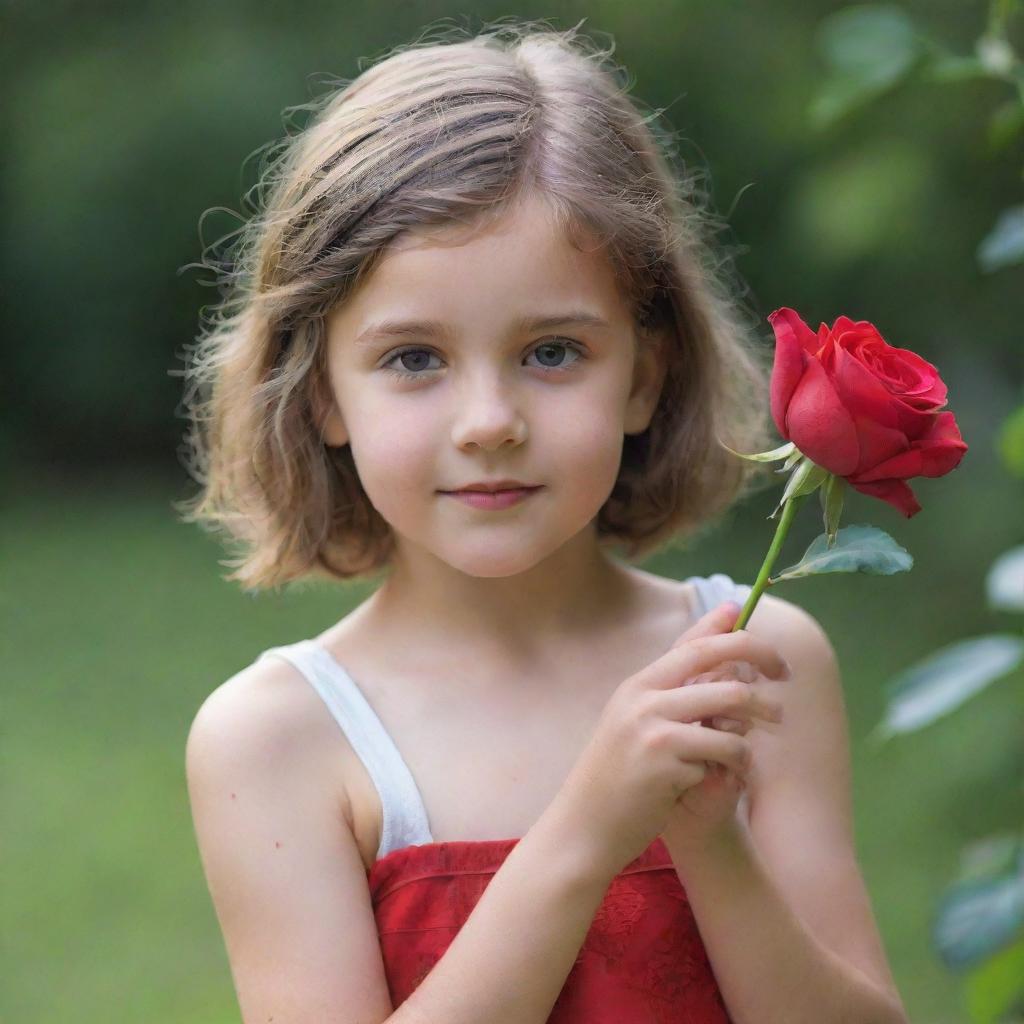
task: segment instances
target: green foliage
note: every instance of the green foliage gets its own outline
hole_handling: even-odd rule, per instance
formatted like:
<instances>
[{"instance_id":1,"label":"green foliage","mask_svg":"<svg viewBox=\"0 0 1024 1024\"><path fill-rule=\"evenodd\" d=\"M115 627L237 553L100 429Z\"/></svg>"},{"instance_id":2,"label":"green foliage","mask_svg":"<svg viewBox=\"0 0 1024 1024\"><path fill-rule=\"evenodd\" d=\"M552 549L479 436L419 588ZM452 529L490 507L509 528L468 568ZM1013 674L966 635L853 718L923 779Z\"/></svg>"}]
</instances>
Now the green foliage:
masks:
<instances>
[{"instance_id":1,"label":"green foliage","mask_svg":"<svg viewBox=\"0 0 1024 1024\"><path fill-rule=\"evenodd\" d=\"M888 699L885 717L871 737L875 742L897 734L912 732L932 723L938 718L954 710L994 681L1011 673L1024 662L1024 639L1011 634L994 634L971 638L943 647L896 676L887 687Z\"/></svg>"},{"instance_id":2,"label":"green foliage","mask_svg":"<svg viewBox=\"0 0 1024 1024\"><path fill-rule=\"evenodd\" d=\"M955 883L945 894L938 910L934 927L934 944L949 968L960 971L976 966L1009 945L1024 927L1024 837L1013 833L994 836L968 845L961 857L961 872Z\"/></svg>"},{"instance_id":3,"label":"green foliage","mask_svg":"<svg viewBox=\"0 0 1024 1024\"><path fill-rule=\"evenodd\" d=\"M995 225L979 246L977 256L979 264L984 271L991 272L1015 264L1024 262L1024 204L1002 210Z\"/></svg>"},{"instance_id":4,"label":"green foliage","mask_svg":"<svg viewBox=\"0 0 1024 1024\"><path fill-rule=\"evenodd\" d=\"M822 22L819 36L822 54L830 70L811 109L811 123L826 129L853 110L864 108L897 84L915 77L943 86L989 80L1008 85L1014 96L1001 102L988 118L987 141L990 156L1006 151L1024 129L1024 67L1008 36L1009 21L1021 9L1018 0L991 0L986 28L976 39L972 56L952 53L900 8L872 4L843 8ZM990 1024L1024 1012L1024 846L1013 837L1009 865L982 878L963 878L948 888L939 907L933 943L948 967L957 971L973 968L966 985L968 1009L975 1024ZM891 685L886 717L871 735L874 741L916 730L953 711L998 679L1015 672L1024 660L1024 639L1015 634L992 634L969 638L945 647L903 672ZM989 274L1024 263L1024 205L1016 203L1003 208L975 250L979 270ZM1024 611L1024 560L1017 551L1007 554L989 575L990 597L997 592L1000 607ZM1024 476L1024 405L1004 420L996 445L1003 462L1013 475Z\"/></svg>"},{"instance_id":5,"label":"green foliage","mask_svg":"<svg viewBox=\"0 0 1024 1024\"><path fill-rule=\"evenodd\" d=\"M830 71L810 107L811 121L819 128L827 128L849 112L878 98L906 76L923 54L923 43L909 15L899 6L866 4L842 8L818 24L818 47Z\"/></svg>"},{"instance_id":6,"label":"green foliage","mask_svg":"<svg viewBox=\"0 0 1024 1024\"><path fill-rule=\"evenodd\" d=\"M1014 98L1003 101L988 118L988 144L992 155L1006 149L1024 128L1024 67L1008 36L1008 21L1020 6L1015 2L992 0L987 27L975 41L973 55L956 54L915 21L905 9L896 5L866 4L844 7L820 22L818 30L818 49L828 70L810 108L810 122L820 130L828 129L852 112L865 109L898 84L915 78L944 85L991 79L1011 86ZM978 265L986 273L1024 261L1024 205L1005 208L977 249Z\"/></svg>"},{"instance_id":7,"label":"green foliage","mask_svg":"<svg viewBox=\"0 0 1024 1024\"><path fill-rule=\"evenodd\" d=\"M834 544L829 546L827 534L821 534L810 544L798 562L770 579L771 584L812 575L839 572L861 572L876 575L888 575L908 571L913 565L913 557L891 537L876 527L866 524L854 524L838 530Z\"/></svg>"},{"instance_id":8,"label":"green foliage","mask_svg":"<svg viewBox=\"0 0 1024 1024\"><path fill-rule=\"evenodd\" d=\"M974 1024L997 1024L1001 1021L1019 1020L1024 1011L1021 980L1024 976L1024 938L1004 947L985 960L965 978L968 1011Z\"/></svg>"},{"instance_id":9,"label":"green foliage","mask_svg":"<svg viewBox=\"0 0 1024 1024\"><path fill-rule=\"evenodd\" d=\"M0 174L6 229L0 265L6 290L0 321L9 349L7 374L18 383L6 408L4 444L29 461L74 469L106 464L115 437L120 465L173 464L185 425L179 413L181 355L198 330L198 310L216 299L206 273L193 268L206 245L236 227L260 167L258 154L283 140L294 109L327 89L329 77L351 78L393 46L416 39L439 12L405 4L363 9L316 0L295 10L234 0L208 5L185 1L179 18L167 18L159 5L135 5L128 16L102 5L12 5L5 12L8 147ZM927 32L923 5L859 5L850 15L823 1L723 5L643 0L628 11L608 6L582 29L615 36L639 97L664 111L666 135L676 139L687 174L706 175L707 199L730 219L718 257L737 251L751 306L762 315L777 304L868 316L937 364L971 338L972 352L986 361L1012 359L1019 342L1013 283L997 275L982 299L963 263L1005 209L1019 204L1018 181L992 175L989 132L1012 162L1021 152L1018 88L994 74L999 52L982 60L972 49L975 35L1006 36L1005 24L984 25L982 5L937 9ZM816 133L806 114L811 98L835 79L843 112ZM943 54L969 61L974 79L941 84L928 77ZM576 23L579 16L558 3L543 13L557 28ZM488 16L477 8L464 21L477 28Z\"/></svg>"}]
</instances>

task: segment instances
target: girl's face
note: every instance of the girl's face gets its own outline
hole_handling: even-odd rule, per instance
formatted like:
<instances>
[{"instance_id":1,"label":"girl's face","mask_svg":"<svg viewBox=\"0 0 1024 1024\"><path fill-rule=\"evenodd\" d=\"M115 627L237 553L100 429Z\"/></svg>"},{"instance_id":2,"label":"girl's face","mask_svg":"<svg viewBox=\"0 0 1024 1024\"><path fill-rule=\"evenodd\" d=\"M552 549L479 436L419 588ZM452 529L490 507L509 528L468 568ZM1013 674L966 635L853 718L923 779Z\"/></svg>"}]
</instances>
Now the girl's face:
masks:
<instances>
[{"instance_id":1,"label":"girl's face","mask_svg":"<svg viewBox=\"0 0 1024 1024\"><path fill-rule=\"evenodd\" d=\"M552 227L542 202L533 198L513 215L467 241L443 232L399 238L361 288L327 317L329 376L335 405L323 421L329 445L348 444L368 499L395 531L399 549L410 543L473 577L505 577L532 568L591 525L618 477L624 434L643 432L653 414L664 376L660 357L636 350L633 320L617 289L613 271L599 251L581 253ZM446 493L478 482L506 479L541 488L521 502L500 510L476 508Z\"/></svg>"}]
</instances>

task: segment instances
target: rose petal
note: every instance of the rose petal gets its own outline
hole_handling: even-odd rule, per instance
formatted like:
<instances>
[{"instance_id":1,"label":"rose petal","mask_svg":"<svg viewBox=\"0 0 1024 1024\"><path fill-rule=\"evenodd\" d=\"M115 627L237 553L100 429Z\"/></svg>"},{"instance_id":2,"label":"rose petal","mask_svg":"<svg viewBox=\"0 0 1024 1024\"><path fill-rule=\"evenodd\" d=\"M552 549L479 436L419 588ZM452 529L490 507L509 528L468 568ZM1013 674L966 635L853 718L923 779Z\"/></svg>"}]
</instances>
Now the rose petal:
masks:
<instances>
[{"instance_id":1,"label":"rose petal","mask_svg":"<svg viewBox=\"0 0 1024 1024\"><path fill-rule=\"evenodd\" d=\"M850 485L857 490L867 495L878 498L890 504L908 518L920 511L921 507L910 487L903 480L882 480L869 483L849 481Z\"/></svg>"},{"instance_id":2,"label":"rose petal","mask_svg":"<svg viewBox=\"0 0 1024 1024\"><path fill-rule=\"evenodd\" d=\"M809 355L813 355L820 349L820 343L817 336L810 329L796 311L788 307L782 307L769 315L767 319L772 326L777 339L790 334Z\"/></svg>"},{"instance_id":3,"label":"rose petal","mask_svg":"<svg viewBox=\"0 0 1024 1024\"><path fill-rule=\"evenodd\" d=\"M910 447L906 437L900 430L884 426L870 418L854 414L853 418L857 433L860 453L857 470L850 476L858 480L864 479L864 474L880 464L906 451ZM884 474L887 478L895 474Z\"/></svg>"},{"instance_id":4,"label":"rose petal","mask_svg":"<svg viewBox=\"0 0 1024 1024\"><path fill-rule=\"evenodd\" d=\"M866 334L881 337L871 323L867 321L855 321L844 315L840 315L835 320L830 332L837 341L844 335L851 333L861 336Z\"/></svg>"},{"instance_id":5,"label":"rose petal","mask_svg":"<svg viewBox=\"0 0 1024 1024\"><path fill-rule=\"evenodd\" d=\"M786 429L786 411L792 396L803 374L808 357L808 344L813 352L818 347L816 338L796 312L788 308L782 308L769 315L768 319L772 326L776 337L775 357L770 382L770 397L771 415L780 434L785 440L790 440Z\"/></svg>"},{"instance_id":6,"label":"rose petal","mask_svg":"<svg viewBox=\"0 0 1024 1024\"><path fill-rule=\"evenodd\" d=\"M901 398L893 404L898 416L898 426L911 442L926 436L932 429L936 413L936 409L921 409L911 401Z\"/></svg>"},{"instance_id":7,"label":"rose petal","mask_svg":"<svg viewBox=\"0 0 1024 1024\"><path fill-rule=\"evenodd\" d=\"M856 429L849 413L843 405L824 369L816 359L808 359L806 370L794 393L786 411L786 424L790 438L804 455L833 474L844 477L854 472L858 464L859 448Z\"/></svg>"},{"instance_id":8,"label":"rose petal","mask_svg":"<svg viewBox=\"0 0 1024 1024\"><path fill-rule=\"evenodd\" d=\"M888 346L884 357L887 363L890 359L903 365L904 372L901 376L908 381L901 396L906 402L923 411L934 411L946 404L947 398L947 387L942 380L936 367L911 350Z\"/></svg>"},{"instance_id":9,"label":"rose petal","mask_svg":"<svg viewBox=\"0 0 1024 1024\"><path fill-rule=\"evenodd\" d=\"M899 426L898 401L879 379L852 354L837 344L835 355L834 385L842 402L854 417L870 418L882 426L894 428Z\"/></svg>"},{"instance_id":10,"label":"rose petal","mask_svg":"<svg viewBox=\"0 0 1024 1024\"><path fill-rule=\"evenodd\" d=\"M926 438L912 442L910 449L856 475L857 483L864 483L890 478L904 479L915 476L938 477L945 475L958 465L967 449L967 445L963 442L952 412L935 413L935 423Z\"/></svg>"}]
</instances>

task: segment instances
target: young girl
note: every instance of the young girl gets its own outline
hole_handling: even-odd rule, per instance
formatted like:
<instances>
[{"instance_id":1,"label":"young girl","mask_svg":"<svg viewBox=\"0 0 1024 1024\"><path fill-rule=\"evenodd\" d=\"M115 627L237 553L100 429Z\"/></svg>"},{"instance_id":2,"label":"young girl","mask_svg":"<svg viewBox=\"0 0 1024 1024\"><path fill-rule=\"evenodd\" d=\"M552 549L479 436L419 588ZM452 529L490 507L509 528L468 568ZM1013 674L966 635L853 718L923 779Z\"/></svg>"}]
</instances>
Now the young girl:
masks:
<instances>
[{"instance_id":1,"label":"young girl","mask_svg":"<svg viewBox=\"0 0 1024 1024\"><path fill-rule=\"evenodd\" d=\"M906 1021L853 852L846 720L833 649L812 616L778 597L763 597L747 629L730 632L749 589L720 573L673 582L627 564L674 537L688 535L735 500L752 477L717 441L743 451L766 448L766 364L716 268L696 187L601 50L574 32L510 23L472 37L400 48L327 97L267 171L268 194L241 238L220 312L196 347L188 397L201 492L186 518L224 528L242 547L230 578L256 589L310 577L378 579L371 596L319 636L269 648L210 695L195 717L187 745L188 783L200 852L246 1022L497 1024L672 1022L757 1024Z\"/></svg>"}]
</instances>

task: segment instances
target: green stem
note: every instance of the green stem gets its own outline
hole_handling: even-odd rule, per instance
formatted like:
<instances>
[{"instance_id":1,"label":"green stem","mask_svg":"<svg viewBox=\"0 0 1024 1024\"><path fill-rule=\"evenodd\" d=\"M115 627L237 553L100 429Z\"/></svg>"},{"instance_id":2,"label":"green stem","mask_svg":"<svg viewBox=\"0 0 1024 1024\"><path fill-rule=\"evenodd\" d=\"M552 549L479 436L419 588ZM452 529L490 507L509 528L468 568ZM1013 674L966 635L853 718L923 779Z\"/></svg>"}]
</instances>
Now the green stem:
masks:
<instances>
[{"instance_id":1,"label":"green stem","mask_svg":"<svg viewBox=\"0 0 1024 1024\"><path fill-rule=\"evenodd\" d=\"M799 495L786 500L771 544L749 596L732 630L736 631L744 628L751 616L761 595L769 585L770 574L792 522L798 505L808 495Z\"/></svg>"}]
</instances>

